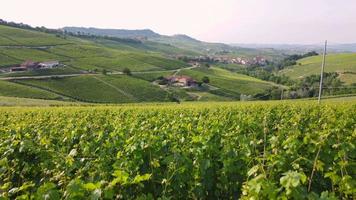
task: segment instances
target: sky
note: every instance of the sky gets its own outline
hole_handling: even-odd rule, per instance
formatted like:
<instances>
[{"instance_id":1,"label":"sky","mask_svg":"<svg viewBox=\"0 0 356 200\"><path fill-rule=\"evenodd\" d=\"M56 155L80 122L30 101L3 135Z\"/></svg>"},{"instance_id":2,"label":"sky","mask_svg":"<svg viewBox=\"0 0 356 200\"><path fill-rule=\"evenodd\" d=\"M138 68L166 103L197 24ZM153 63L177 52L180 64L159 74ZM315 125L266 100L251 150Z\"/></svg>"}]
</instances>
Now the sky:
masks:
<instances>
[{"instance_id":1,"label":"sky","mask_svg":"<svg viewBox=\"0 0 356 200\"><path fill-rule=\"evenodd\" d=\"M185 34L201 40L212 42L239 43L282 44L317 44L326 39L333 43L356 43L356 0L99 0L1 0L0 7L0 18L8 21L21 22L35 26L44 26L50 28L60 28L66 26L71 26L128 29L151 29L156 32L167 35L180 34Z\"/></svg>"}]
</instances>

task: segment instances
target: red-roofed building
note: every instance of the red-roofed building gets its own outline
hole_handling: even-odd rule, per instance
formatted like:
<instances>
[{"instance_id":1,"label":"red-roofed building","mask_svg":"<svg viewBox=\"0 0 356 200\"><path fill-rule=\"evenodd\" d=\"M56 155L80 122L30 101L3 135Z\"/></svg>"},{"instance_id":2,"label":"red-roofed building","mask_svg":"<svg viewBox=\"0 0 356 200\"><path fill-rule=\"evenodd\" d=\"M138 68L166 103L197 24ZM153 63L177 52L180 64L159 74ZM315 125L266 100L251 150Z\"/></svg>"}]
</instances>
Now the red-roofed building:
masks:
<instances>
[{"instance_id":1,"label":"red-roofed building","mask_svg":"<svg viewBox=\"0 0 356 200\"><path fill-rule=\"evenodd\" d=\"M29 70L34 69L40 68L39 67L38 62L34 62L30 60L28 60L26 61L19 66L27 69Z\"/></svg>"},{"instance_id":2,"label":"red-roofed building","mask_svg":"<svg viewBox=\"0 0 356 200\"><path fill-rule=\"evenodd\" d=\"M171 76L167 78L167 81L171 84L176 86L187 87L191 86L195 86L197 83L194 79L188 76L183 76L183 75L181 76Z\"/></svg>"}]
</instances>

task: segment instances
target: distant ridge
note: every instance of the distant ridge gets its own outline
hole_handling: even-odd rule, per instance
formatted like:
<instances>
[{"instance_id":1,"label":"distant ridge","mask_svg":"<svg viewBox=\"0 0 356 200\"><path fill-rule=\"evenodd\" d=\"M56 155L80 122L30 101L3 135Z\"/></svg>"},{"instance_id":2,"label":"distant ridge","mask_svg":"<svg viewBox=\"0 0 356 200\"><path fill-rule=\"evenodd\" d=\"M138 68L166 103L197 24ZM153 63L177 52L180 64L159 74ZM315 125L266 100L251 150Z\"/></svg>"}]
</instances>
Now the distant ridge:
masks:
<instances>
[{"instance_id":1,"label":"distant ridge","mask_svg":"<svg viewBox=\"0 0 356 200\"><path fill-rule=\"evenodd\" d=\"M87 34L103 36L107 36L123 38L133 38L148 37L146 38L158 37L161 35L149 29L134 30L120 29L101 29L95 28L89 27L91 28L79 27L64 27L63 30L74 33L78 33L78 32Z\"/></svg>"},{"instance_id":2,"label":"distant ridge","mask_svg":"<svg viewBox=\"0 0 356 200\"><path fill-rule=\"evenodd\" d=\"M204 54L207 53L214 53L224 51L236 51L239 47L233 47L229 45L221 43L214 43L204 42L196 39L184 34L177 34L172 36L162 35L153 31L149 29L130 30L126 29L102 29L98 28L70 27L63 27L62 30L76 34L84 34L102 36L107 36L121 38L130 38L150 41L157 42L174 46L179 48Z\"/></svg>"}]
</instances>

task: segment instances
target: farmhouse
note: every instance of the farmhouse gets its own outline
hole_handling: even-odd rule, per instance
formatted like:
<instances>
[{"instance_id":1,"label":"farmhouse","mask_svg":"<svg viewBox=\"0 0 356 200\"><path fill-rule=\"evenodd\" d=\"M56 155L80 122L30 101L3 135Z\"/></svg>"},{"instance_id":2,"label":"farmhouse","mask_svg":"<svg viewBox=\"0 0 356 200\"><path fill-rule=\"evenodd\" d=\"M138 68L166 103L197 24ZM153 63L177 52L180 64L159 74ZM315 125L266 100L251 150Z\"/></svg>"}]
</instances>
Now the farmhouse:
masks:
<instances>
[{"instance_id":1,"label":"farmhouse","mask_svg":"<svg viewBox=\"0 0 356 200\"><path fill-rule=\"evenodd\" d=\"M12 72L25 71L39 69L53 68L59 66L59 61L55 61L39 62L34 62L30 60L28 60L24 62L20 65L17 65L10 68L11 73Z\"/></svg>"},{"instance_id":2,"label":"farmhouse","mask_svg":"<svg viewBox=\"0 0 356 200\"><path fill-rule=\"evenodd\" d=\"M22 67L23 67L29 70L39 68L38 62L34 62L30 60L28 60L26 61L19 66Z\"/></svg>"},{"instance_id":3,"label":"farmhouse","mask_svg":"<svg viewBox=\"0 0 356 200\"><path fill-rule=\"evenodd\" d=\"M30 70L38 68L38 63L36 62L30 61L32 60L28 60L24 62L20 65L12 66L14 67L10 68L10 70L11 72L24 71Z\"/></svg>"},{"instance_id":4,"label":"farmhouse","mask_svg":"<svg viewBox=\"0 0 356 200\"><path fill-rule=\"evenodd\" d=\"M176 86L185 87L189 87L196 86L197 84L197 82L192 78L188 76L171 76L166 78L169 84Z\"/></svg>"},{"instance_id":5,"label":"farmhouse","mask_svg":"<svg viewBox=\"0 0 356 200\"><path fill-rule=\"evenodd\" d=\"M19 66L13 66L15 67L11 67L10 70L12 72L27 71L27 68Z\"/></svg>"},{"instance_id":6,"label":"farmhouse","mask_svg":"<svg viewBox=\"0 0 356 200\"><path fill-rule=\"evenodd\" d=\"M58 67L59 65L59 61L48 61L46 62L42 62L38 64L40 67L41 68L51 68Z\"/></svg>"}]
</instances>

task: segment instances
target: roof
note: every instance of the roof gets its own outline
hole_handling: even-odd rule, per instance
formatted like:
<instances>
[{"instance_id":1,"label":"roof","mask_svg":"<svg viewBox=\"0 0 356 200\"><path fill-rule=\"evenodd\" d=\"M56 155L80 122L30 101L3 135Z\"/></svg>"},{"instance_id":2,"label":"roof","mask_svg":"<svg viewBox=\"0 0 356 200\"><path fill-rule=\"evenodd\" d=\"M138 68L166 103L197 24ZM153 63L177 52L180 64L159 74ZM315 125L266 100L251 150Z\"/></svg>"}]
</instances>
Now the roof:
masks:
<instances>
[{"instance_id":1,"label":"roof","mask_svg":"<svg viewBox=\"0 0 356 200\"><path fill-rule=\"evenodd\" d=\"M42 62L39 64L50 65L57 64L60 62L58 61L45 61L47 62Z\"/></svg>"}]
</instances>

